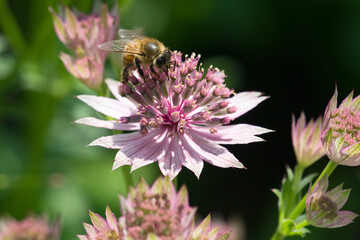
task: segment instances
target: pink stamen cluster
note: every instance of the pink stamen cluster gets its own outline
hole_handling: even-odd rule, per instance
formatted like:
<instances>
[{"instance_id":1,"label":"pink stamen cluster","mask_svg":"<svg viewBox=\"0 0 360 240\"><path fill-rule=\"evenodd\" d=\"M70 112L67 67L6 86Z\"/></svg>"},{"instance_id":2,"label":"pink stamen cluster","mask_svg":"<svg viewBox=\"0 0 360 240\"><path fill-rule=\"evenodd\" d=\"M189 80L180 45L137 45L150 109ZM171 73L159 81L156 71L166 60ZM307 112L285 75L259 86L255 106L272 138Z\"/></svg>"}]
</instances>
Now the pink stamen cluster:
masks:
<instances>
[{"instance_id":1,"label":"pink stamen cluster","mask_svg":"<svg viewBox=\"0 0 360 240\"><path fill-rule=\"evenodd\" d=\"M171 240L177 237L183 233L180 232L182 229L178 227L181 225L181 213L185 207L181 204L177 206L174 213L171 209L171 203L169 199L167 194L145 194L133 202L134 214L128 212L125 216L125 220L127 228L128 235L135 239L146 239L148 233L153 233L160 237L164 240Z\"/></svg>"},{"instance_id":2,"label":"pink stamen cluster","mask_svg":"<svg viewBox=\"0 0 360 240\"><path fill-rule=\"evenodd\" d=\"M344 140L347 145L351 145L357 142L360 142L360 111L351 110L348 108L338 109L338 108L331 111L330 116L330 123L329 125L332 130L332 138L344 137Z\"/></svg>"},{"instance_id":3,"label":"pink stamen cluster","mask_svg":"<svg viewBox=\"0 0 360 240\"><path fill-rule=\"evenodd\" d=\"M137 189L131 189L127 199L120 197L123 214L120 221L126 231L126 236L139 240L145 240L150 233L155 235L163 240L181 239L189 233L193 217L196 210L188 205L187 192L186 187L182 187L178 193L176 191L173 185L170 183L168 178L165 179L159 178L150 189L143 180L139 184Z\"/></svg>"},{"instance_id":4,"label":"pink stamen cluster","mask_svg":"<svg viewBox=\"0 0 360 240\"><path fill-rule=\"evenodd\" d=\"M184 61L181 60L182 54L179 52L175 52L172 57L172 64L167 71L158 70L157 74L151 72L149 67L144 66L142 67L145 77L141 77L136 71L130 76L127 84L120 84L120 94L125 96L138 106L138 115L120 118L118 122L125 123L132 122L138 120L138 116L141 115L140 124L140 135L146 135L151 129L163 127L167 128L169 136L173 136L176 132L184 135L190 126L188 124L199 124L209 126L209 132L213 134L217 132L217 127L223 125L229 124L232 119L226 115L237 112L236 106L231 106L227 100L234 92L226 87L224 83L225 73L216 68L210 67L204 77L204 70L197 65L200 57L193 54Z\"/></svg>"}]
</instances>

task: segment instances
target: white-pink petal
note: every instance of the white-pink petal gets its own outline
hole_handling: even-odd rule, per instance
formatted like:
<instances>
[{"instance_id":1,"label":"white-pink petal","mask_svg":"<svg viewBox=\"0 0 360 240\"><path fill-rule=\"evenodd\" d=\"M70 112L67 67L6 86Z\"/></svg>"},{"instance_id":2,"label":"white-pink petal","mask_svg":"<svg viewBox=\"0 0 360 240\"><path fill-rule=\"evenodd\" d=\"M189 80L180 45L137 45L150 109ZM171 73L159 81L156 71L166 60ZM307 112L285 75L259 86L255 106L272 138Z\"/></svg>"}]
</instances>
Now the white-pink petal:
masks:
<instances>
[{"instance_id":1,"label":"white-pink petal","mask_svg":"<svg viewBox=\"0 0 360 240\"><path fill-rule=\"evenodd\" d=\"M168 149L170 140L167 136L167 131L165 131L159 136L155 136L152 140L151 138L148 142L144 142L143 146L136 153L133 158L133 162L132 166L131 171L133 171L141 167L152 163L161 159L165 156L165 153L171 151Z\"/></svg>"},{"instance_id":2,"label":"white-pink petal","mask_svg":"<svg viewBox=\"0 0 360 240\"><path fill-rule=\"evenodd\" d=\"M85 223L83 223L83 225L85 229L86 232L91 239L95 239L95 238L97 234L95 229L92 225Z\"/></svg>"},{"instance_id":3,"label":"white-pink petal","mask_svg":"<svg viewBox=\"0 0 360 240\"><path fill-rule=\"evenodd\" d=\"M139 138L140 136L141 135L137 132L133 132L135 133L123 134L121 134L106 136L101 137L88 144L88 146L99 146L107 148L116 149L120 149L123 145L124 139L130 135L133 136L137 134Z\"/></svg>"},{"instance_id":4,"label":"white-pink petal","mask_svg":"<svg viewBox=\"0 0 360 240\"><path fill-rule=\"evenodd\" d=\"M195 177L199 178L202 171L203 167L204 164L201 156L195 151L193 149L184 138L185 137L181 137L182 150L184 155L184 159L182 163L185 167L192 171L197 176Z\"/></svg>"},{"instance_id":5,"label":"white-pink petal","mask_svg":"<svg viewBox=\"0 0 360 240\"><path fill-rule=\"evenodd\" d=\"M225 148L212 141L209 141L191 132L183 137L193 149L193 151L197 151L201 157L206 161L213 165L220 167L227 168L231 167L240 168L244 168L243 164L239 162L239 160Z\"/></svg>"},{"instance_id":6,"label":"white-pink petal","mask_svg":"<svg viewBox=\"0 0 360 240\"><path fill-rule=\"evenodd\" d=\"M74 123L82 124L91 126L96 127L105 128L115 130L134 131L136 131L140 129L140 127L139 123L119 123L118 121L114 120L108 120L110 121L105 120L101 120L96 118L90 117L85 117L87 118L82 118L75 121Z\"/></svg>"},{"instance_id":7,"label":"white-pink petal","mask_svg":"<svg viewBox=\"0 0 360 240\"><path fill-rule=\"evenodd\" d=\"M111 210L109 206L107 206L106 211L106 220L111 229L115 230L117 234L119 234L118 229L118 224L117 219L115 215Z\"/></svg>"},{"instance_id":8,"label":"white-pink petal","mask_svg":"<svg viewBox=\"0 0 360 240\"><path fill-rule=\"evenodd\" d=\"M256 135L264 134L265 133L272 132L273 130L268 129L252 125L246 124L233 124L235 125L220 126L216 128L217 132L212 135L209 131L209 127L207 126L192 125L191 130L202 136L202 137L220 144L245 144L253 142L259 142L264 140Z\"/></svg>"},{"instance_id":9,"label":"white-pink petal","mask_svg":"<svg viewBox=\"0 0 360 240\"><path fill-rule=\"evenodd\" d=\"M161 137L166 135L164 129L154 129L144 136L142 136L137 132L107 136L99 138L88 145L91 146L99 146L116 149L121 149L116 155L113 167L113 170L121 166L126 165L130 165L135 163L135 159L140 159L144 160L147 156L152 159L148 160L154 161L165 151L163 147L163 143L158 143L159 139L166 139L165 137ZM137 160L135 165L132 170L135 170L137 165L142 164ZM151 163L150 161L144 165ZM155 147L153 146L158 145Z\"/></svg>"},{"instance_id":10,"label":"white-pink petal","mask_svg":"<svg viewBox=\"0 0 360 240\"><path fill-rule=\"evenodd\" d=\"M93 213L91 215L90 213L92 224L93 222L93 225L96 229L97 230L101 232L105 232L108 228L109 227L108 224L105 219L102 218L99 214Z\"/></svg>"},{"instance_id":11,"label":"white-pink petal","mask_svg":"<svg viewBox=\"0 0 360 240\"><path fill-rule=\"evenodd\" d=\"M344 160L342 161L341 162L342 165L355 166L356 166L360 165L360 142L354 144L341 149L341 152L343 155Z\"/></svg>"},{"instance_id":12,"label":"white-pink petal","mask_svg":"<svg viewBox=\"0 0 360 240\"><path fill-rule=\"evenodd\" d=\"M113 118L118 119L122 117L126 117L137 114L137 110L136 106L128 101L123 101L120 99L113 99L105 97L96 96L88 95L80 95L76 97L84 102L97 111Z\"/></svg>"},{"instance_id":13,"label":"white-pink petal","mask_svg":"<svg viewBox=\"0 0 360 240\"><path fill-rule=\"evenodd\" d=\"M131 159L125 155L125 153L120 150L119 150L116 155L115 158L113 165L112 170L114 170L122 166L127 165L131 165L132 161L132 159Z\"/></svg>"},{"instance_id":14,"label":"white-pink petal","mask_svg":"<svg viewBox=\"0 0 360 240\"><path fill-rule=\"evenodd\" d=\"M104 136L97 139L90 143L88 146L100 146L108 148L117 149L119 149L123 147L128 145L132 146L136 146L140 144L141 142L146 141L153 138L162 132L158 129L154 129L144 136L141 136L139 132L136 132L121 134L112 135L108 136Z\"/></svg>"},{"instance_id":15,"label":"white-pink petal","mask_svg":"<svg viewBox=\"0 0 360 240\"><path fill-rule=\"evenodd\" d=\"M233 119L234 119L244 114L255 107L260 103L266 99L270 97L266 96L260 96L263 94L260 92L241 92L228 99L230 103L229 107L230 106L236 106L237 110L233 113L228 115L227 116Z\"/></svg>"},{"instance_id":16,"label":"white-pink petal","mask_svg":"<svg viewBox=\"0 0 360 240\"><path fill-rule=\"evenodd\" d=\"M326 108L323 119L322 130L323 131L327 128L330 118L331 111L335 109L337 106L337 100L338 94L337 87L335 87L335 91L333 95Z\"/></svg>"},{"instance_id":17,"label":"white-pink petal","mask_svg":"<svg viewBox=\"0 0 360 240\"><path fill-rule=\"evenodd\" d=\"M125 97L122 97L119 92L120 82L112 79L107 78L106 80L105 78L105 82L113 95L115 98L123 102L126 102L127 105L134 105L130 100Z\"/></svg>"},{"instance_id":18,"label":"white-pink petal","mask_svg":"<svg viewBox=\"0 0 360 240\"><path fill-rule=\"evenodd\" d=\"M178 137L175 135L170 141L168 148L164 157L159 159L158 164L161 171L164 176L168 175L170 178L170 180L172 180L178 175L182 168L182 159L183 155L182 154L181 147L178 141Z\"/></svg>"}]
</instances>

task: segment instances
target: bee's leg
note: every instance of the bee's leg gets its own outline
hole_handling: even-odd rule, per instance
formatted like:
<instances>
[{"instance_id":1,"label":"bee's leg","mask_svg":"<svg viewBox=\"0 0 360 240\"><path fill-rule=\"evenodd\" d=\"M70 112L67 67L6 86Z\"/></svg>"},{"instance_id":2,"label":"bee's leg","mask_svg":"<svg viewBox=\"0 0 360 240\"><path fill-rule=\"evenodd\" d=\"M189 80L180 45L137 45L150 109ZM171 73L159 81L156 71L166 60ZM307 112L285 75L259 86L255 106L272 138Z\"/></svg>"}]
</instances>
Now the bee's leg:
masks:
<instances>
[{"instance_id":1,"label":"bee's leg","mask_svg":"<svg viewBox=\"0 0 360 240\"><path fill-rule=\"evenodd\" d=\"M129 79L129 75L128 68L131 66L128 66L124 68L122 72L122 81L125 83L127 83Z\"/></svg>"},{"instance_id":2,"label":"bee's leg","mask_svg":"<svg viewBox=\"0 0 360 240\"><path fill-rule=\"evenodd\" d=\"M135 59L135 64L138 71L142 78L145 79L144 76L145 76L143 70L141 68L140 61L136 56Z\"/></svg>"},{"instance_id":3,"label":"bee's leg","mask_svg":"<svg viewBox=\"0 0 360 240\"><path fill-rule=\"evenodd\" d=\"M150 67L151 72L154 73L157 77L161 77L159 75L155 70L153 66L153 64L151 64Z\"/></svg>"},{"instance_id":4,"label":"bee's leg","mask_svg":"<svg viewBox=\"0 0 360 240\"><path fill-rule=\"evenodd\" d=\"M174 71L176 66L176 61L170 61L166 67L167 72L167 74L171 66L171 70Z\"/></svg>"},{"instance_id":5,"label":"bee's leg","mask_svg":"<svg viewBox=\"0 0 360 240\"><path fill-rule=\"evenodd\" d=\"M175 69L176 61L172 61L170 62L166 65L164 70L166 73L167 76L169 74L169 70L174 71Z\"/></svg>"}]
</instances>

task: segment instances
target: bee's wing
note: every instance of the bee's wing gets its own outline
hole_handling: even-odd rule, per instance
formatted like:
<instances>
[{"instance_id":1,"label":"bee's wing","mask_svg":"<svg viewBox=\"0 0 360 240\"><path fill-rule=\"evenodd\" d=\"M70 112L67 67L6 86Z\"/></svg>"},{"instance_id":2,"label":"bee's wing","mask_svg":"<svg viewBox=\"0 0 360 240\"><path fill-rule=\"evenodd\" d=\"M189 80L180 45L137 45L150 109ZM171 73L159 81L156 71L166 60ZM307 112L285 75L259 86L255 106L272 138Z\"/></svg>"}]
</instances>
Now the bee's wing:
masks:
<instances>
[{"instance_id":1,"label":"bee's wing","mask_svg":"<svg viewBox=\"0 0 360 240\"><path fill-rule=\"evenodd\" d=\"M145 37L142 33L142 30L136 31L125 29L119 29L118 32L119 37L121 41L128 42L135 39L141 39Z\"/></svg>"},{"instance_id":2,"label":"bee's wing","mask_svg":"<svg viewBox=\"0 0 360 240\"><path fill-rule=\"evenodd\" d=\"M119 40L113 40L115 41L110 41L99 44L98 47L99 48L106 51L117 52L125 53L129 53L138 55L142 55L142 53L136 49L127 44L128 42L129 41ZM127 46L127 50L125 52L124 50L125 46Z\"/></svg>"},{"instance_id":3,"label":"bee's wing","mask_svg":"<svg viewBox=\"0 0 360 240\"><path fill-rule=\"evenodd\" d=\"M127 43L119 40L113 40L115 41L110 41L99 44L98 47L103 50L108 51L122 52L123 51L126 44Z\"/></svg>"}]
</instances>

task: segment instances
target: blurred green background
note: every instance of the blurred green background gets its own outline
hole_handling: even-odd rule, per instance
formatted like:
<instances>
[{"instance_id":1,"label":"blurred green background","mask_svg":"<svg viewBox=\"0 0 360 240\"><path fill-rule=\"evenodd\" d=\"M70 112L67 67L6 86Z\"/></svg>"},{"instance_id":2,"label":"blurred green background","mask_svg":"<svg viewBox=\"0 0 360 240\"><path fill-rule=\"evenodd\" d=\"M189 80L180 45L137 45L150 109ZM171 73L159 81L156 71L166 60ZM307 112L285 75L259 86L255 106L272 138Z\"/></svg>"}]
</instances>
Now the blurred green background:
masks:
<instances>
[{"instance_id":1,"label":"blurred green background","mask_svg":"<svg viewBox=\"0 0 360 240\"><path fill-rule=\"evenodd\" d=\"M272 97L238 120L272 129L277 132L263 136L267 142L247 145L229 146L230 150L243 162L248 170L222 169L206 164L199 180L185 167L179 176L179 184L186 183L189 189L191 206L198 206L198 213L204 217L210 212L228 218L235 215L243 219L246 231L246 239L269 239L275 228L277 219L276 197L271 193L270 188L278 187L285 172L285 165L293 166L295 162L290 140L291 113L298 116L303 109L308 117L316 117L322 114L337 84L341 100L354 88L356 96L360 93L360 2L349 0L328 1L242 0L189 0L177 1L155 0L118 0L122 10L120 28L143 27L148 35L158 38L171 49L189 53L195 52L201 54L204 66L212 65L225 70L229 85L237 91L254 90L261 91ZM103 215L107 204L119 215L118 193L126 194L120 169L111 173L114 151L86 145L96 138L110 133L105 130L71 124L77 118L97 115L94 111L73 97L79 94L94 94L66 72L58 56L61 51L69 52L55 36L48 5L56 9L60 3L75 8L82 12L91 13L93 1L18 0L0 1L0 214L9 214L19 219L32 212L48 214L53 220L59 214L62 221L62 239L76 239L76 234L85 234L81 223L90 221L88 215L89 209ZM360 213L360 168L338 167L331 179L331 187L345 181L344 187L353 189L345 208ZM327 230L311 228L312 234L306 239L359 239L360 221L356 220L353 224L340 229ZM157 164L134 171L135 177L144 176L150 184L159 173ZM306 172L320 172L327 162L325 157ZM114 75L112 69L108 68L106 74Z\"/></svg>"}]
</instances>

